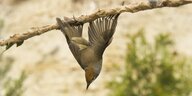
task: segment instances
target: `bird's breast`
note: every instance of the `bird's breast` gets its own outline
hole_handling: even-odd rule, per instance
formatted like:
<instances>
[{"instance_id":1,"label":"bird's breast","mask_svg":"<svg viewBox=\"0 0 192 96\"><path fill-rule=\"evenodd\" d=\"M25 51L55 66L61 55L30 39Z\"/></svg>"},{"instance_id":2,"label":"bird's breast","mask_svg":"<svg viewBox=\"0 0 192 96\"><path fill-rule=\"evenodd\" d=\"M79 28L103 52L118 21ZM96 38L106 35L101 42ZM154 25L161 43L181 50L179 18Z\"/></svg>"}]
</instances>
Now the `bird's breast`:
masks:
<instances>
[{"instance_id":1,"label":"bird's breast","mask_svg":"<svg viewBox=\"0 0 192 96\"><path fill-rule=\"evenodd\" d=\"M84 68L92 64L94 64L99 61L102 60L102 57L98 56L97 55L95 51L89 48L87 48L87 49L82 51L80 58L81 57L80 61L81 59L81 64L82 64Z\"/></svg>"}]
</instances>

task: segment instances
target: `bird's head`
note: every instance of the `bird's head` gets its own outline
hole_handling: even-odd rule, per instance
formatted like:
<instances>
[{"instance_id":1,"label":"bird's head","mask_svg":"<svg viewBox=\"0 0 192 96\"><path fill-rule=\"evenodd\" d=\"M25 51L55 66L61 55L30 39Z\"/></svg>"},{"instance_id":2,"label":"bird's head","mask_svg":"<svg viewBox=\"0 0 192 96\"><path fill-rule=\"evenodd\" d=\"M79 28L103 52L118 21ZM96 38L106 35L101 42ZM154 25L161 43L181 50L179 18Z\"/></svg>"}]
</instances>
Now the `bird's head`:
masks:
<instances>
[{"instance_id":1,"label":"bird's head","mask_svg":"<svg viewBox=\"0 0 192 96\"><path fill-rule=\"evenodd\" d=\"M88 67L86 68L85 69L85 76L87 84L86 90L87 89L88 89L90 84L97 78L100 72L100 70L98 71L93 69L95 68L91 67Z\"/></svg>"}]
</instances>

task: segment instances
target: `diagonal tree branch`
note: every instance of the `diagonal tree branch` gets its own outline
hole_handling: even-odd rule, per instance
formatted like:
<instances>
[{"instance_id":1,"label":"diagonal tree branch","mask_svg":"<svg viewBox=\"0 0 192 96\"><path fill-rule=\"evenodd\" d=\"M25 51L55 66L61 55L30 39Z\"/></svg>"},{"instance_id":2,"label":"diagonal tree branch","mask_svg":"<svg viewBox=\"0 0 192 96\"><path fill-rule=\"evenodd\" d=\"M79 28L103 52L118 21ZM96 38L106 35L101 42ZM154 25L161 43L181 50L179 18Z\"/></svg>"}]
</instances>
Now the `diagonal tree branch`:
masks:
<instances>
[{"instance_id":1,"label":"diagonal tree branch","mask_svg":"<svg viewBox=\"0 0 192 96\"><path fill-rule=\"evenodd\" d=\"M128 12L134 13L137 12L145 10L158 8L167 7L176 7L187 4L192 3L192 0L160 0L150 0L147 2L142 2L135 4L125 5L115 8L111 9L107 9L99 10L89 15L82 15L79 17L74 19L68 19L68 21L66 21L72 25L78 25L80 24L89 22L101 17L107 16L119 13ZM56 24L51 24L53 25L48 25L40 27L34 27L30 29L30 30L25 33L21 34L16 34L5 40L0 40L0 46L6 46L6 49L9 49L12 45L17 44L17 46L19 46L23 44L24 40L26 40L30 38L35 36L40 35L47 32L55 29L59 29L59 26Z\"/></svg>"}]
</instances>

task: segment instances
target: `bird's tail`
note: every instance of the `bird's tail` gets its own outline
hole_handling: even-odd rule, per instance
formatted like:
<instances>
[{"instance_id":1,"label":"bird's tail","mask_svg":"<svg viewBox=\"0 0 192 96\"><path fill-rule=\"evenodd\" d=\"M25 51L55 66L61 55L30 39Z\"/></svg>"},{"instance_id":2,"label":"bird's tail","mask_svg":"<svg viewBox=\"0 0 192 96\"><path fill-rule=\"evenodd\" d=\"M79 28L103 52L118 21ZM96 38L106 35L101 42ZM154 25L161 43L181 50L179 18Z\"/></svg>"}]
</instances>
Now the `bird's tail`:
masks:
<instances>
[{"instance_id":1,"label":"bird's tail","mask_svg":"<svg viewBox=\"0 0 192 96\"><path fill-rule=\"evenodd\" d=\"M59 26L61 31L61 33L62 31L65 36L67 40L67 42L71 41L72 37L81 37L82 36L82 32L83 26L84 25L72 26L68 23L66 21L62 21L60 18L56 18L57 23Z\"/></svg>"}]
</instances>

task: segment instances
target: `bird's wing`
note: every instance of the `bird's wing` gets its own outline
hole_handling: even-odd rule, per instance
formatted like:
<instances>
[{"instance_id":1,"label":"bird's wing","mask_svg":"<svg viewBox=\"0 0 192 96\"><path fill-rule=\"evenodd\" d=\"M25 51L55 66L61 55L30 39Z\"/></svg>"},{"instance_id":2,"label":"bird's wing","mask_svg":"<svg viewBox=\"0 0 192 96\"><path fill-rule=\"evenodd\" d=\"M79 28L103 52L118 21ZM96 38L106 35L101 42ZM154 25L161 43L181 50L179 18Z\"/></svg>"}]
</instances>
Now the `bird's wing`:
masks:
<instances>
[{"instance_id":1,"label":"bird's wing","mask_svg":"<svg viewBox=\"0 0 192 96\"><path fill-rule=\"evenodd\" d=\"M96 52L100 52L100 54L102 54L107 46L111 43L113 34L114 34L116 28L117 22L117 21L119 14L117 14L115 15L109 16L96 19L95 21L89 22L88 33L89 37L89 41L91 45L94 49L99 50Z\"/></svg>"},{"instance_id":2,"label":"bird's wing","mask_svg":"<svg viewBox=\"0 0 192 96\"><path fill-rule=\"evenodd\" d=\"M59 26L60 26L60 30L64 33L65 36L70 49L73 55L79 64L80 64L80 58L81 50L87 47L89 43L83 38L82 37L82 31L83 25L76 26L72 26L65 22L63 22L58 18L56 19Z\"/></svg>"}]
</instances>

